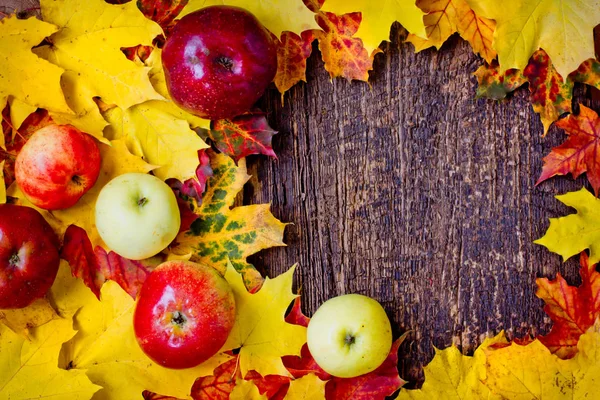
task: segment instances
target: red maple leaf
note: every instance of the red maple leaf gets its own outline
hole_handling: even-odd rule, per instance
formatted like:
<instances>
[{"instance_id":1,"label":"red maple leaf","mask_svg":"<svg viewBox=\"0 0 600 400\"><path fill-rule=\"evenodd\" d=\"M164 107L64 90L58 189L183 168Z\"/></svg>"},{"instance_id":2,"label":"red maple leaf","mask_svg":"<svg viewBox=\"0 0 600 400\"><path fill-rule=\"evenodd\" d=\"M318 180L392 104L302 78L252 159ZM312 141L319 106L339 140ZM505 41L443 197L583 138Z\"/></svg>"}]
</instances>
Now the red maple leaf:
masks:
<instances>
[{"instance_id":1,"label":"red maple leaf","mask_svg":"<svg viewBox=\"0 0 600 400\"><path fill-rule=\"evenodd\" d=\"M272 137L278 132L270 127L267 121L265 113L259 110L246 113L231 119L225 119L213 121L208 135L219 150L233 158L236 162L241 158L254 154L261 154L277 158L271 146Z\"/></svg>"},{"instance_id":2,"label":"red maple leaf","mask_svg":"<svg viewBox=\"0 0 600 400\"><path fill-rule=\"evenodd\" d=\"M600 120L596 112L580 104L580 114L576 116L571 114L555 124L564 130L569 136L565 142L559 146L552 149L551 153L544 158L544 164L541 175L536 185L553 176L571 174L575 178L587 171L587 177L597 197L600 186Z\"/></svg>"},{"instance_id":3,"label":"red maple leaf","mask_svg":"<svg viewBox=\"0 0 600 400\"><path fill-rule=\"evenodd\" d=\"M162 261L161 257L145 260L134 261L124 258L113 252L107 252L101 247L93 248L85 230L75 225L70 225L66 230L60 257L68 261L73 275L82 279L99 300L101 287L106 280L112 280L116 282L129 294L135 299L140 288L152 270Z\"/></svg>"},{"instance_id":4,"label":"red maple leaf","mask_svg":"<svg viewBox=\"0 0 600 400\"><path fill-rule=\"evenodd\" d=\"M248 372L244 378L246 380L254 382L258 389L260 394L265 395L270 400L284 400L290 385L291 378L278 375L268 375L263 377L256 371L253 370Z\"/></svg>"},{"instance_id":5,"label":"red maple leaf","mask_svg":"<svg viewBox=\"0 0 600 400\"><path fill-rule=\"evenodd\" d=\"M197 378L192 387L191 395L194 400L228 400L231 393L236 385L236 380L241 378L241 373L237 364L238 360L237 357L217 366L212 375Z\"/></svg>"},{"instance_id":6,"label":"red maple leaf","mask_svg":"<svg viewBox=\"0 0 600 400\"><path fill-rule=\"evenodd\" d=\"M325 388L327 400L358 400L367 399L371 400L384 399L399 389L405 382L399 377L397 368L398 356L398 349L405 337L405 334L394 342L388 356L382 365L372 372L353 378L343 378L333 377L318 366L311 354L306 344L302 347L301 356L283 356L283 363L295 379L299 378L310 373L316 374L321 380L328 381ZM285 320L290 323L304 326L308 326L309 319L301 311L299 297L294 302L292 309Z\"/></svg>"},{"instance_id":7,"label":"red maple leaf","mask_svg":"<svg viewBox=\"0 0 600 400\"><path fill-rule=\"evenodd\" d=\"M587 254L582 252L580 258L580 274L583 281L579 287L569 286L562 276L558 273L556 279L552 281L545 278L535 279L538 286L536 295L546 303L544 310L554 322L553 326L549 334L537 338L553 353L562 358L572 358L577 352L577 344L580 336L589 329L600 315L600 275L596 270L596 265L590 265Z\"/></svg>"}]
</instances>

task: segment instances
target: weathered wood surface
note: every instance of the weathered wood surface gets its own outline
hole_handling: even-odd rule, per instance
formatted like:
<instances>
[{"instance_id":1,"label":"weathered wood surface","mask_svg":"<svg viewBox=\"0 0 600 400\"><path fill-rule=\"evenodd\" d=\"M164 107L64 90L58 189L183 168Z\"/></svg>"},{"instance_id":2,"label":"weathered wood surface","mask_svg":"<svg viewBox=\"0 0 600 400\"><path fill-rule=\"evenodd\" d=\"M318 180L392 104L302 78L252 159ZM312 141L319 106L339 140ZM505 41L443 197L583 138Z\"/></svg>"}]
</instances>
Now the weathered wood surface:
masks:
<instances>
[{"instance_id":1,"label":"weathered wood surface","mask_svg":"<svg viewBox=\"0 0 600 400\"><path fill-rule=\"evenodd\" d=\"M262 105L270 114L270 124L280 130L273 143L279 160L250 156L248 166L254 178L245 191L245 203L271 202L274 214L282 220L294 223L287 228L285 238L288 247L265 251L251 260L274 276L299 262L297 281L302 290L305 311L309 316L326 299L343 293L361 293L378 299L388 312L397 335L410 329L410 338L400 350L402 377L413 380L422 378L421 367L433 357L433 345L443 349L453 342L469 353L487 335L503 329L516 336L549 330L550 322L542 310L543 303L535 297L535 278L560 273L572 284L578 283L577 260L562 263L560 257L532 243L546 231L549 219L570 212L552 196L582 187L585 179L556 178L535 187L544 156L566 136L553 127L546 138L541 138L542 124L528 101L528 90L522 89L509 101L500 103L474 99L476 80L471 74L482 62L461 39L453 38L438 52L430 50L414 55L412 44L401 44L402 30L392 29L393 40L377 58L370 88L367 84L336 79L331 83L316 49L309 61L308 83L295 86L286 96L282 107L278 92L271 90ZM600 111L600 103L591 101L588 89L576 88L576 100Z\"/></svg>"}]
</instances>

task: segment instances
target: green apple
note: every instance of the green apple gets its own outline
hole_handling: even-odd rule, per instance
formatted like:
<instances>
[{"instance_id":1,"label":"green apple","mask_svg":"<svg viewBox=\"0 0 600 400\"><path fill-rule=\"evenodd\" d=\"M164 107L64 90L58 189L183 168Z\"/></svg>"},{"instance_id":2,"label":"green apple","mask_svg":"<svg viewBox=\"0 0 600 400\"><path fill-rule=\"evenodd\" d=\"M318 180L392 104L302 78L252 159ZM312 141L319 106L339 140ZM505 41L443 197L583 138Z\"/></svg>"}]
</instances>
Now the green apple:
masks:
<instances>
[{"instance_id":1,"label":"green apple","mask_svg":"<svg viewBox=\"0 0 600 400\"><path fill-rule=\"evenodd\" d=\"M383 363L391 350L392 342L391 324L382 306L374 299L358 294L349 294L332 298L321 305L309 322L307 334L308 347L312 356L320 367L328 373L336 377L349 378L359 376L373 371Z\"/></svg>"},{"instance_id":2,"label":"green apple","mask_svg":"<svg viewBox=\"0 0 600 400\"><path fill-rule=\"evenodd\" d=\"M176 236L180 227L180 214L176 198L170 187L164 182L153 175L138 173L128 173L119 176L110 181L101 191L98 197L95 208L96 225L100 236L111 250L126 258L136 260L147 258L155 255L167 247Z\"/></svg>"}]
</instances>

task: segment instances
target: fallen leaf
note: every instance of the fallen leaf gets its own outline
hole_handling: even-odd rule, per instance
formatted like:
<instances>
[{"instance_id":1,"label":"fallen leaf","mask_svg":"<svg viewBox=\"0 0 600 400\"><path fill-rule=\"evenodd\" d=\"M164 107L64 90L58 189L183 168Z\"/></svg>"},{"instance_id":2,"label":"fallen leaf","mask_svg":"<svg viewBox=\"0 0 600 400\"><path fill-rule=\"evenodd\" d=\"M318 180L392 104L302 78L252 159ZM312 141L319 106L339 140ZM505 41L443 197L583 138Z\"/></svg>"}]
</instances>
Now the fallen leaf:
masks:
<instances>
[{"instance_id":1,"label":"fallen leaf","mask_svg":"<svg viewBox=\"0 0 600 400\"><path fill-rule=\"evenodd\" d=\"M321 380L317 375L310 373L298 379L292 380L286 395L286 400L318 400L320 399L325 400L325 386L326 382ZM361 397L357 396L358 397L349 397L352 399L358 399ZM332 399L337 399L337 397L333 397Z\"/></svg>"},{"instance_id":2,"label":"fallen leaf","mask_svg":"<svg viewBox=\"0 0 600 400\"><path fill-rule=\"evenodd\" d=\"M0 310L0 321L14 332L30 339L29 330L40 326L58 317L58 316L46 297L37 299L31 304L25 308Z\"/></svg>"},{"instance_id":3,"label":"fallen leaf","mask_svg":"<svg viewBox=\"0 0 600 400\"><path fill-rule=\"evenodd\" d=\"M564 359L573 357L577 352L577 346L579 339L594 323L600 316L600 275L596 270L596 265L590 263L586 253L582 252L580 258L581 267L579 272L583 282L579 287L569 286L559 272L554 282L542 277L535 280L539 288L535 295L546 302L544 310L554 322L552 329L548 335L537 337L551 352Z\"/></svg>"},{"instance_id":4,"label":"fallen leaf","mask_svg":"<svg viewBox=\"0 0 600 400\"><path fill-rule=\"evenodd\" d=\"M544 166L536 185L556 175L564 175L571 173L575 179L583 173L587 172L587 178L591 184L597 197L600 187L600 160L598 156L600 149L600 119L594 111L580 104L580 114L576 116L571 114L555 124L564 130L568 137L564 143L557 147L553 148L549 155L544 158Z\"/></svg>"},{"instance_id":5,"label":"fallen leaf","mask_svg":"<svg viewBox=\"0 0 600 400\"><path fill-rule=\"evenodd\" d=\"M251 381L247 381L240 379L238 379L234 388L229 396L229 400L267 400L266 396L260 394L257 386Z\"/></svg>"},{"instance_id":6,"label":"fallen leaf","mask_svg":"<svg viewBox=\"0 0 600 400\"><path fill-rule=\"evenodd\" d=\"M113 399L117 398L130 399L139 398L144 390L169 396L187 398L195 378L202 375L210 374L216 366L229 359L229 356L219 354L197 367L183 370L176 370L164 368L153 362L144 354L137 343L133 330L132 318L135 304L133 299L114 282L108 281L101 287L101 301L97 301L92 295L74 317L74 326L79 332L63 346L61 358L63 366L69 365L70 370L85 371L90 380L103 387L94 398L101 399ZM79 279L79 285L83 284Z\"/></svg>"},{"instance_id":7,"label":"fallen leaf","mask_svg":"<svg viewBox=\"0 0 600 400\"><path fill-rule=\"evenodd\" d=\"M241 158L254 154L261 154L276 158L271 143L273 135L278 133L269 126L265 113L261 111L254 111L229 119L225 119L213 121L211 129L207 131L208 137L215 142L217 149L233 158L236 162Z\"/></svg>"},{"instance_id":8,"label":"fallen leaf","mask_svg":"<svg viewBox=\"0 0 600 400\"><path fill-rule=\"evenodd\" d=\"M112 5L100 0L41 0L41 11L44 20L61 28L48 39L53 44L36 48L35 53L60 67L77 73L74 84L88 87L93 96L99 96L106 104L117 104L121 109L126 109L133 105L149 100L162 98L153 88L148 77L148 69L137 65L124 57L120 48L140 45L151 45L154 38L163 32L160 26L147 18L141 13L134 2L118 5Z\"/></svg>"},{"instance_id":9,"label":"fallen leaf","mask_svg":"<svg viewBox=\"0 0 600 400\"><path fill-rule=\"evenodd\" d=\"M0 397L4 399L22 399L45 398L68 400L88 399L101 388L90 381L83 370L66 370L58 367L58 357L62 344L71 338L75 333L70 319L56 319L30 331L30 341L0 324L0 347L2 351L3 361L0 365Z\"/></svg>"},{"instance_id":10,"label":"fallen leaf","mask_svg":"<svg viewBox=\"0 0 600 400\"><path fill-rule=\"evenodd\" d=\"M259 393L265 396L270 400L283 400L287 398L286 395L290 386L291 378L286 376L274 375L261 376L260 374L255 371L249 371L244 378L246 380L250 380L257 386Z\"/></svg>"},{"instance_id":11,"label":"fallen leaf","mask_svg":"<svg viewBox=\"0 0 600 400\"><path fill-rule=\"evenodd\" d=\"M178 198L186 202L186 205L190 206L193 211L202 201L202 197L206 189L209 178L213 176L213 171L210 162L210 158L205 148L198 151L198 157L199 163L196 169L195 177L189 179L183 182L173 179L167 181L167 182L173 190ZM187 226L184 230L188 230L190 226ZM194 214L194 220L198 216ZM189 200L190 204L187 203Z\"/></svg>"},{"instance_id":12,"label":"fallen leaf","mask_svg":"<svg viewBox=\"0 0 600 400\"><path fill-rule=\"evenodd\" d=\"M328 12L319 12L316 17L317 22L323 31L314 31L314 36L319 40L319 47L325 67L331 78L342 77L352 80L368 81L369 73L373 68L374 56L382 50L376 48L370 51L363 45L363 41L355 36L361 24L362 16L358 12L339 15Z\"/></svg>"},{"instance_id":13,"label":"fallen leaf","mask_svg":"<svg viewBox=\"0 0 600 400\"><path fill-rule=\"evenodd\" d=\"M4 178L4 167L5 161L1 161L0 164L0 204L2 204L6 203L7 199L6 192L6 186Z\"/></svg>"},{"instance_id":14,"label":"fallen leaf","mask_svg":"<svg viewBox=\"0 0 600 400\"><path fill-rule=\"evenodd\" d=\"M499 343L507 343L503 332L502 332L493 338L487 338L475 351L472 357L463 355L454 345L443 350L435 349L435 355L433 359L424 369L425 381L421 389L415 390L401 390L397 400L408 399L425 400L481 399L498 400L502 398L495 395L484 382L486 378L486 348ZM515 369L519 367L515 365Z\"/></svg>"},{"instance_id":15,"label":"fallen leaf","mask_svg":"<svg viewBox=\"0 0 600 400\"><path fill-rule=\"evenodd\" d=\"M173 22L187 4L189 0L138 0L137 5L141 12L148 18L159 24L163 29L167 29Z\"/></svg>"},{"instance_id":16,"label":"fallen leaf","mask_svg":"<svg viewBox=\"0 0 600 400\"><path fill-rule=\"evenodd\" d=\"M471 44L474 52L482 56L486 62L490 63L496 58L496 52L492 46L492 41L496 23L492 20L477 15L471 8L465 0L417 0L417 6L427 14L423 18L427 35L426 39L410 33L406 41L413 43L416 53L430 47L435 47L439 50L442 45L452 34L457 33Z\"/></svg>"},{"instance_id":17,"label":"fallen leaf","mask_svg":"<svg viewBox=\"0 0 600 400\"><path fill-rule=\"evenodd\" d=\"M129 151L153 165L158 167L152 172L162 180L173 178L183 181L193 177L198 165L198 158L197 151L209 147L190 127L187 121L178 118L161 107L165 101L148 101L125 110L115 107L106 112L105 116L111 125L106 131L106 136L112 140L124 140Z\"/></svg>"},{"instance_id":18,"label":"fallen leaf","mask_svg":"<svg viewBox=\"0 0 600 400\"><path fill-rule=\"evenodd\" d=\"M102 159L100 174L94 186L73 206L64 210L49 211L37 208L27 201L15 182L8 189L8 195L19 199L20 204L36 208L45 218L61 238L71 224L77 225L85 230L93 246L105 246L98 233L95 224L95 205L96 199L102 188L115 177L128 172L135 172L146 173L155 168L129 152L123 141L112 141L110 146L100 143L99 147Z\"/></svg>"},{"instance_id":19,"label":"fallen leaf","mask_svg":"<svg viewBox=\"0 0 600 400\"><path fill-rule=\"evenodd\" d=\"M227 155L210 152L213 174L210 178L200 206L193 211L199 216L192 224L190 229L179 234L167 253L177 256L192 255L190 260L212 266L223 273L226 271L228 261L243 274L247 287L256 289L262 284L262 277L254 267L246 261L246 257L266 248L285 245L282 241L285 224L276 219L271 213L269 204L243 206L231 209L237 194L249 179L244 160L240 160L237 166Z\"/></svg>"},{"instance_id":20,"label":"fallen leaf","mask_svg":"<svg viewBox=\"0 0 600 400\"><path fill-rule=\"evenodd\" d=\"M600 23L600 0L573 0L566 3L561 0L508 0L500 2L496 0L466 0L476 14L496 21L493 45L498 54L501 71L513 68L524 70L532 54L540 48L544 49L552 60L559 74L564 77L577 68L584 61L595 56L594 47L593 28Z\"/></svg>"},{"instance_id":21,"label":"fallen leaf","mask_svg":"<svg viewBox=\"0 0 600 400\"><path fill-rule=\"evenodd\" d=\"M28 116L36 111L38 107L30 105L22 101L17 98L10 96L8 100L8 104L10 105L10 119L12 123L13 128L17 131L21 127L23 123L27 118Z\"/></svg>"},{"instance_id":22,"label":"fallen leaf","mask_svg":"<svg viewBox=\"0 0 600 400\"><path fill-rule=\"evenodd\" d=\"M244 0L189 0L188 4L178 17L182 17L194 11L208 6L219 5L225 5L241 7L247 10L251 13L270 31L279 38L283 31L289 31L299 34L304 31L311 29L319 29L314 19L314 13L309 10L301 0L264 0L260 1Z\"/></svg>"},{"instance_id":23,"label":"fallen leaf","mask_svg":"<svg viewBox=\"0 0 600 400\"><path fill-rule=\"evenodd\" d=\"M581 190L556 196L557 199L565 205L576 209L578 213L559 218L550 218L550 225L544 236L533 243L542 245L553 252L561 255L564 261L586 249L590 251L589 263L596 264L600 259L600 230L597 228L600 224L600 200L593 195L584 187Z\"/></svg>"},{"instance_id":24,"label":"fallen leaf","mask_svg":"<svg viewBox=\"0 0 600 400\"><path fill-rule=\"evenodd\" d=\"M476 90L476 98L486 98L494 100L499 100L503 99L510 93L525 84L527 80L519 69L511 69L501 72L498 63L495 61L489 65L485 64L479 67L474 73L478 82L478 86Z\"/></svg>"},{"instance_id":25,"label":"fallen leaf","mask_svg":"<svg viewBox=\"0 0 600 400\"><path fill-rule=\"evenodd\" d=\"M129 260L111 251L107 252L98 245L94 250L85 230L75 225L71 225L66 230L61 251L61 257L69 262L73 275L82 279L99 300L101 287L107 280L111 280L119 284L132 298L136 299L138 293L150 272L163 261L163 257L158 256L143 260Z\"/></svg>"},{"instance_id":26,"label":"fallen leaf","mask_svg":"<svg viewBox=\"0 0 600 400\"><path fill-rule=\"evenodd\" d=\"M266 278L260 290L253 294L247 291L240 274L229 265L226 272L225 277L232 287L236 302L236 320L231 333L222 350L228 350L239 349L239 367L243 377L250 371L254 370L263 376L270 375L290 376L280 357L287 355L300 355L301 346L306 342L306 328L288 323L284 319L287 308L297 296L292 293L292 283L295 266L291 267L287 272L273 279Z\"/></svg>"},{"instance_id":27,"label":"fallen leaf","mask_svg":"<svg viewBox=\"0 0 600 400\"><path fill-rule=\"evenodd\" d=\"M596 327L592 327L587 333L581 336L578 347L579 353L573 358L569 360L563 360L552 354L540 341L536 340L525 346L514 343L509 346L497 349L486 349L486 368L487 376L484 381L487 387L501 399L584 399L597 392L597 388L600 383L600 335Z\"/></svg>"},{"instance_id":28,"label":"fallen leaf","mask_svg":"<svg viewBox=\"0 0 600 400\"><path fill-rule=\"evenodd\" d=\"M241 378L241 374L238 365L238 357L225 362L218 366L208 375L197 378L192 387L191 391L191 395L194 400L202 400L206 399L215 400L228 400L231 393L236 385L237 380Z\"/></svg>"},{"instance_id":29,"label":"fallen leaf","mask_svg":"<svg viewBox=\"0 0 600 400\"><path fill-rule=\"evenodd\" d=\"M331 12L335 14L340 15L358 12L362 13L362 21L358 30L354 36L361 39L368 53L372 54L375 49L378 48L381 42L389 40L390 32L392 23L397 21L406 29L410 32L424 38L427 37L423 20L424 13L417 7L413 1L395 0L384 0L376 2L369 0L327 0L323 5L322 10Z\"/></svg>"},{"instance_id":30,"label":"fallen leaf","mask_svg":"<svg viewBox=\"0 0 600 400\"><path fill-rule=\"evenodd\" d=\"M277 53L278 67L274 81L276 87L282 95L282 103L283 101L283 94L293 86L300 81L306 82L306 62L312 51L312 43L314 39L313 30L303 32L299 35L295 33L287 31L282 32L280 40L278 42Z\"/></svg>"},{"instance_id":31,"label":"fallen leaf","mask_svg":"<svg viewBox=\"0 0 600 400\"><path fill-rule=\"evenodd\" d=\"M60 78L65 70L40 58L31 51L32 47L39 45L46 37L55 33L58 29L55 25L32 18L21 20L14 15L0 20L0 70L2 74L0 82L0 103L5 105L10 95L30 107L41 108L64 113L73 113L66 102L60 84ZM19 127L19 121L13 120L13 126Z\"/></svg>"},{"instance_id":32,"label":"fallen leaf","mask_svg":"<svg viewBox=\"0 0 600 400\"><path fill-rule=\"evenodd\" d=\"M177 398L170 396L166 396L148 391L149 390L144 390L146 391L142 392L142 396L144 400L182 400L184 399Z\"/></svg>"}]
</instances>

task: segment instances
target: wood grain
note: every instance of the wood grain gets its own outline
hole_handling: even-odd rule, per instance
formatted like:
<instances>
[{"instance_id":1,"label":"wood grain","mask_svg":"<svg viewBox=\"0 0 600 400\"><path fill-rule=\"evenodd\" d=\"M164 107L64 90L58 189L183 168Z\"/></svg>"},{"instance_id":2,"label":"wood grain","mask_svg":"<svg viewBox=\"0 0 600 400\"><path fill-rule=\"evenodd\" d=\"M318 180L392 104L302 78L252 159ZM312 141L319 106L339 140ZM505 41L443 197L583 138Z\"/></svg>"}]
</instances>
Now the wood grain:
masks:
<instances>
[{"instance_id":1,"label":"wood grain","mask_svg":"<svg viewBox=\"0 0 600 400\"><path fill-rule=\"evenodd\" d=\"M400 351L402 377L415 381L422 379L421 366L433 357L433 346L443 348L455 342L467 354L486 337L503 329L511 335L548 331L550 322L542 310L542 302L535 297L535 278L561 272L571 284L578 283L576 260L561 263L560 257L533 243L548 228L548 218L562 215L570 211L552 196L582 187L585 179L555 178L535 188L544 156L564 139L564 134L554 127L544 139L542 124L528 101L528 89L520 89L510 101L496 102L474 99L476 81L472 74L481 62L465 42L454 37L438 52L429 50L415 55L410 44L401 44L405 32L395 27L392 31L393 42L384 45L384 54L377 56L370 85L338 79L330 82L315 47L308 68L308 83L298 85L286 94L283 107L278 92L270 90L262 105L269 113L271 125L280 130L274 142L278 160L250 156L249 165L253 178L245 190L245 203L271 202L274 215L293 224L286 229L287 248L272 249L252 258L253 263L275 276L296 262L305 311L310 315L324 300L343 293L361 293L378 299L386 308L397 334L410 329L410 338ZM576 101L600 110L584 87L576 88Z\"/></svg>"}]
</instances>

